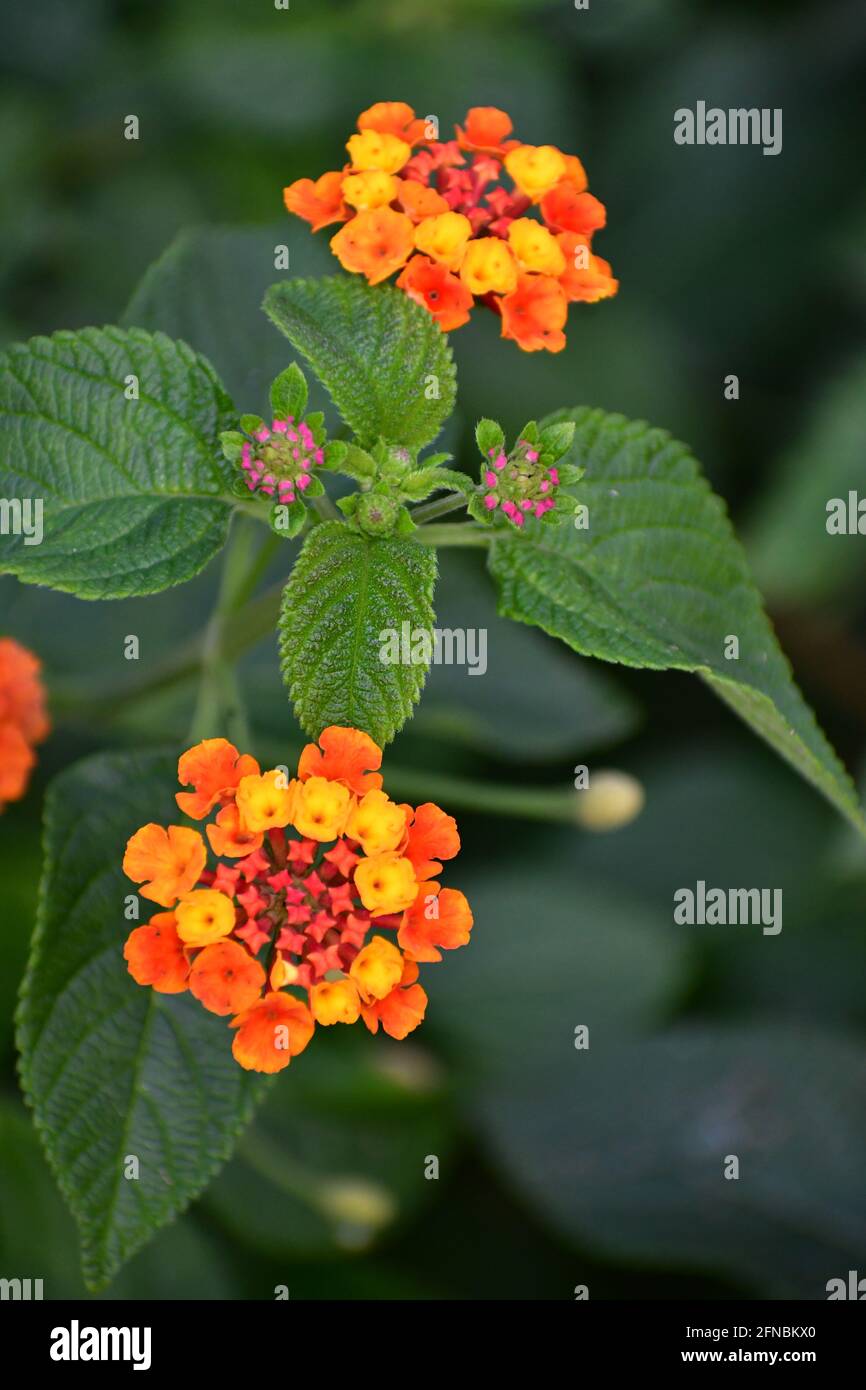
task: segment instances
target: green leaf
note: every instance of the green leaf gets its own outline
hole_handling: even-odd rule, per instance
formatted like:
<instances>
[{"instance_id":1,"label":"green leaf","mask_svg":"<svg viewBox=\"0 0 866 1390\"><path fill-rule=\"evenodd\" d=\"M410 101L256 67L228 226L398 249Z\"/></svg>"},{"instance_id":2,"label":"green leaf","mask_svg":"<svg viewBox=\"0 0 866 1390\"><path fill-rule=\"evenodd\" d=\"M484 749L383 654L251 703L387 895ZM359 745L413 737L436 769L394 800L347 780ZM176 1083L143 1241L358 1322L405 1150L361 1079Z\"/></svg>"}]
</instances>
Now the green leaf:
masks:
<instances>
[{"instance_id":1,"label":"green leaf","mask_svg":"<svg viewBox=\"0 0 866 1390\"><path fill-rule=\"evenodd\" d=\"M304 376L297 364L292 363L273 381L270 392L270 399L275 419L285 420L292 417L296 422L303 414L308 400L308 387Z\"/></svg>"},{"instance_id":2,"label":"green leaf","mask_svg":"<svg viewBox=\"0 0 866 1390\"><path fill-rule=\"evenodd\" d=\"M96 756L63 772L53 783L46 801L44 866L36 930L17 1020L22 1080L50 1165L81 1230L83 1272L89 1288L103 1287L126 1260L200 1192L222 1163L251 1112L262 1085L234 1063L226 1022L206 1012L189 994L167 996L133 983L122 956L125 937L134 924L124 920L124 903L133 888L120 869L127 837L150 820L166 824L179 818L172 794L176 776L174 759L119 754ZM123 1176L127 1155L139 1158L139 1179Z\"/></svg>"},{"instance_id":3,"label":"green leaf","mask_svg":"<svg viewBox=\"0 0 866 1390\"><path fill-rule=\"evenodd\" d=\"M157 334L108 327L56 334L11 347L0 359L0 496L42 501L44 535L40 544L28 544L26 535L0 535L0 569L31 583L45 584L84 598L115 598L153 593L187 580L200 571L224 544L230 509L227 495L232 471L221 457L219 435L230 420L231 404L209 363L186 345ZM125 393L130 376L137 379L138 399L127 399Z\"/></svg>"},{"instance_id":4,"label":"green leaf","mask_svg":"<svg viewBox=\"0 0 866 1390\"><path fill-rule=\"evenodd\" d=\"M319 280L290 280L273 285L265 295L264 311L304 356L332 396L334 403L363 446L369 447L380 436L390 442L419 448L433 440L454 406L456 377L449 342L427 312L394 287L383 285L372 287L348 277L330 277Z\"/></svg>"},{"instance_id":5,"label":"green leaf","mask_svg":"<svg viewBox=\"0 0 866 1390\"><path fill-rule=\"evenodd\" d=\"M766 616L722 502L713 495L686 448L661 430L583 407L553 418L574 420L577 427L569 462L587 467L577 497L590 508L588 529L527 527L526 535L496 537L488 560L499 589L501 614L542 628L583 654L636 667L695 671L760 735L866 835L866 824L854 787L798 690ZM732 635L739 640L739 659L725 659L726 641Z\"/></svg>"},{"instance_id":6,"label":"green leaf","mask_svg":"<svg viewBox=\"0 0 866 1390\"><path fill-rule=\"evenodd\" d=\"M316 525L304 545L285 590L280 621L280 648L283 674L302 728L314 738L329 724L347 725L367 731L380 746L390 741L408 717L421 692L429 663L388 662L381 659L386 630L400 633L405 622L411 630L431 631L434 616L432 601L436 575L434 550L397 537L369 538L338 521Z\"/></svg>"}]
</instances>

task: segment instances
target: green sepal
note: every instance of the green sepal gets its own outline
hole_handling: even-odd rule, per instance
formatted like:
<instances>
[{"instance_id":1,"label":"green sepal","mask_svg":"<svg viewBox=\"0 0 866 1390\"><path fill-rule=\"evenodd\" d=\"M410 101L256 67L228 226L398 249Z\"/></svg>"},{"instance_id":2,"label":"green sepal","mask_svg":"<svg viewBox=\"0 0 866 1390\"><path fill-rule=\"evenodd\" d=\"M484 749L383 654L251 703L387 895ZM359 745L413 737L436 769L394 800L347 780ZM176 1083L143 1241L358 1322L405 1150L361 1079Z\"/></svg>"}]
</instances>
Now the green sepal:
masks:
<instances>
[{"instance_id":1,"label":"green sepal","mask_svg":"<svg viewBox=\"0 0 866 1390\"><path fill-rule=\"evenodd\" d=\"M398 513L394 531L396 535L403 537L410 535L417 529L417 524L413 521L409 512L405 507L401 506Z\"/></svg>"},{"instance_id":2,"label":"green sepal","mask_svg":"<svg viewBox=\"0 0 866 1390\"><path fill-rule=\"evenodd\" d=\"M357 508L360 497L360 493L352 493L337 499L336 500L335 506L348 518L352 518Z\"/></svg>"},{"instance_id":3,"label":"green sepal","mask_svg":"<svg viewBox=\"0 0 866 1390\"><path fill-rule=\"evenodd\" d=\"M314 473L310 477L310 481L307 486L303 491L303 496L307 498L319 497L325 494L325 489L320 479Z\"/></svg>"},{"instance_id":4,"label":"green sepal","mask_svg":"<svg viewBox=\"0 0 866 1390\"><path fill-rule=\"evenodd\" d=\"M260 430L265 427L265 421L260 417L253 414L245 414L240 417L240 422L242 430L248 435L253 436Z\"/></svg>"},{"instance_id":5,"label":"green sepal","mask_svg":"<svg viewBox=\"0 0 866 1390\"><path fill-rule=\"evenodd\" d=\"M323 452L323 461L321 467L334 471L344 471L343 466L350 446L343 441L333 440L326 445Z\"/></svg>"},{"instance_id":6,"label":"green sepal","mask_svg":"<svg viewBox=\"0 0 866 1390\"><path fill-rule=\"evenodd\" d=\"M241 457L244 444L247 442L244 435L237 431L224 431L219 436L224 456L229 462L237 462Z\"/></svg>"},{"instance_id":7,"label":"green sepal","mask_svg":"<svg viewBox=\"0 0 866 1390\"><path fill-rule=\"evenodd\" d=\"M271 529L277 534L287 539L291 539L297 536L304 527L308 514L307 510L303 502L297 500L289 504L279 503L274 505L271 509L269 518Z\"/></svg>"},{"instance_id":8,"label":"green sepal","mask_svg":"<svg viewBox=\"0 0 866 1390\"><path fill-rule=\"evenodd\" d=\"M505 442L504 432L498 423L483 417L477 424L475 434L477 444L480 451L485 460L489 459L491 449L497 452L504 450Z\"/></svg>"},{"instance_id":9,"label":"green sepal","mask_svg":"<svg viewBox=\"0 0 866 1390\"><path fill-rule=\"evenodd\" d=\"M544 427L539 433L539 442L543 453L551 456L551 463L555 461L568 451L573 442L576 427L574 421L561 421Z\"/></svg>"}]
</instances>

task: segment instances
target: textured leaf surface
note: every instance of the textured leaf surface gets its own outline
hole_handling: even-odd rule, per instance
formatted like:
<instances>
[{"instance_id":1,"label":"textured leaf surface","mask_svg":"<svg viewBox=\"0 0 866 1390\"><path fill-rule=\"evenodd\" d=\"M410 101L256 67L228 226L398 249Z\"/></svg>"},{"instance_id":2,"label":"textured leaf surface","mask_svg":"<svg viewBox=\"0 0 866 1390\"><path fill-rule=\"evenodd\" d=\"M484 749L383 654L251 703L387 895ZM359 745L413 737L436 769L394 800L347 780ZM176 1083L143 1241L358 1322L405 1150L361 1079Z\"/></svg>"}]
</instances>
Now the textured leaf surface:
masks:
<instances>
[{"instance_id":1,"label":"textured leaf surface","mask_svg":"<svg viewBox=\"0 0 866 1390\"><path fill-rule=\"evenodd\" d=\"M577 529L569 523L498 541L490 547L490 568L499 586L502 615L539 626L583 654L633 666L685 670L699 674L745 720L865 834L866 826L852 783L791 678L789 666L778 645L721 500L714 495L685 447L662 431L595 410L579 409L550 417L576 421L575 443L563 461L586 468L586 476L575 487L576 497L590 508L589 528ZM739 639L739 659L727 660L724 652L729 635Z\"/></svg>"},{"instance_id":2,"label":"textured leaf surface","mask_svg":"<svg viewBox=\"0 0 866 1390\"><path fill-rule=\"evenodd\" d=\"M149 819L166 824L179 818L172 794L176 779L173 759L102 754L67 770L52 785L46 803L45 858L36 931L18 1016L22 1082L53 1171L80 1228L84 1277L92 1289L102 1287L127 1259L198 1194L228 1155L261 1087L233 1061L226 1021L205 1012L189 994L168 997L134 984L121 957L125 938L133 924L124 919L124 901L132 886L120 870L126 839ZM125 1156L136 1155L141 1168L138 1180L124 1178ZM142 921L151 914L142 900Z\"/></svg>"},{"instance_id":3,"label":"textured leaf surface","mask_svg":"<svg viewBox=\"0 0 866 1390\"><path fill-rule=\"evenodd\" d=\"M314 738L329 724L344 724L367 731L379 745L389 742L408 717L424 683L428 665L381 661L384 630L401 631L404 622L413 630L431 630L434 618L432 601L437 569L435 553L412 540L366 538L339 521L317 525L308 537L285 590L280 622L280 646L283 674L302 728Z\"/></svg>"},{"instance_id":4,"label":"textured leaf surface","mask_svg":"<svg viewBox=\"0 0 866 1390\"><path fill-rule=\"evenodd\" d=\"M394 287L381 285L374 287L347 277L331 277L319 280L289 280L273 285L265 295L264 308L270 318L307 360L332 397L340 413L364 446L372 444L379 437L418 449L433 440L453 408L456 391L456 375L448 340L427 312Z\"/></svg>"},{"instance_id":5,"label":"textured leaf surface","mask_svg":"<svg viewBox=\"0 0 866 1390\"><path fill-rule=\"evenodd\" d=\"M220 455L218 434L230 421L231 404L208 362L185 345L158 334L110 327L60 333L11 347L0 359L0 494L7 499L42 499L44 535L40 544L25 544L25 535L0 535L0 570L86 598L113 598L153 593L189 579L199 571L224 544L231 499L226 496L231 475ZM129 375L138 378L138 399L126 399L124 386Z\"/></svg>"}]
</instances>

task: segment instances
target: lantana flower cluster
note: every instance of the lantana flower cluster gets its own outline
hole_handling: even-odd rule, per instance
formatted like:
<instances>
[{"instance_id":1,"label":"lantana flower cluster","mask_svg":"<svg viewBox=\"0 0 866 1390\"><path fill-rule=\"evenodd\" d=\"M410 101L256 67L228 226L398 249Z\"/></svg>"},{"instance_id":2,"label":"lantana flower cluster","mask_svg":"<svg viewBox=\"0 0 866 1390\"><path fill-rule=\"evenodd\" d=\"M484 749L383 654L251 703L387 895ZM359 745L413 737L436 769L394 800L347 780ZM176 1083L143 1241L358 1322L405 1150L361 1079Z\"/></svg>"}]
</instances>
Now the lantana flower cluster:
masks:
<instances>
[{"instance_id":1,"label":"lantana flower cluster","mask_svg":"<svg viewBox=\"0 0 866 1390\"><path fill-rule=\"evenodd\" d=\"M34 747L46 738L50 730L44 686L40 675L41 664L35 655L12 638L1 638L0 643L0 812L7 803L20 799L24 795L35 761Z\"/></svg>"},{"instance_id":2,"label":"lantana flower cluster","mask_svg":"<svg viewBox=\"0 0 866 1390\"><path fill-rule=\"evenodd\" d=\"M361 1018L368 1029L402 1039L423 1021L428 997L418 981L419 964L440 961L442 952L468 943L473 917L463 893L440 885L442 861L455 857L461 845L455 821L431 802L416 807L391 801L382 787L381 750L366 733L332 725L302 751L295 779L278 769L262 772L256 760L223 738L206 739L182 755L178 765L180 810L194 820L208 820L204 834L189 826L146 824L128 840L123 866L143 897L165 909L131 932L123 952L135 982L171 995L188 990L207 1010L230 1019L235 1060L247 1070L276 1073L307 1047L316 1025L352 1024ZM208 863L208 846L217 862Z\"/></svg>"},{"instance_id":3,"label":"lantana flower cluster","mask_svg":"<svg viewBox=\"0 0 866 1390\"><path fill-rule=\"evenodd\" d=\"M323 449L318 445L308 422L290 417L285 420L274 420L270 426L263 423L254 428L253 439L244 439L239 462L249 489L285 504L292 504L311 484L314 467L323 463Z\"/></svg>"},{"instance_id":4,"label":"lantana flower cluster","mask_svg":"<svg viewBox=\"0 0 866 1390\"><path fill-rule=\"evenodd\" d=\"M564 488L582 478L583 469L564 461L573 441L576 426L572 420L555 421L541 427L533 420L526 424L510 451L506 451L505 435L496 421L482 419L477 426L476 439L483 459L479 488L468 504L470 513L478 520L492 524L501 516L517 530L534 518L548 525L561 522L565 514L575 512L576 498Z\"/></svg>"},{"instance_id":5,"label":"lantana flower cluster","mask_svg":"<svg viewBox=\"0 0 866 1390\"><path fill-rule=\"evenodd\" d=\"M590 192L581 160L551 145L531 146L512 138L512 122L506 112L494 107L472 107L452 140L443 140L404 102L376 102L358 118L358 131L347 140L348 163L315 179L300 178L283 191L287 210L311 223L313 231L335 223L344 223L329 243L343 268L376 284L400 271L396 284L431 313L444 332L465 325L476 300L502 315L502 336L513 340L525 351L559 351L566 345L564 331L570 302L594 302L614 295L619 287L608 262L592 252L592 237L606 222L605 206Z\"/></svg>"}]
</instances>

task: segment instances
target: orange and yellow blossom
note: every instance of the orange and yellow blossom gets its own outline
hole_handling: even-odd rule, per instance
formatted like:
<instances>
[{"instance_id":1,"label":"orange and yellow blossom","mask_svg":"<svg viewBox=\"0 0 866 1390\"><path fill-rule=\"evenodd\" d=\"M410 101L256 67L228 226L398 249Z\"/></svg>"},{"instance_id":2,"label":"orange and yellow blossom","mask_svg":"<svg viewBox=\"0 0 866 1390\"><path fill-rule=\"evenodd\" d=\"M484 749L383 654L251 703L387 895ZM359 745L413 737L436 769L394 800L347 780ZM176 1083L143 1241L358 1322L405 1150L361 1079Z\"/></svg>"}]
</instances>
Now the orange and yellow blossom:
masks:
<instances>
[{"instance_id":1,"label":"orange and yellow blossom","mask_svg":"<svg viewBox=\"0 0 866 1390\"><path fill-rule=\"evenodd\" d=\"M50 729L46 708L46 697L41 675L41 664L35 655L12 638L0 638L0 812L6 803L20 799L24 795L35 761L34 746L46 738Z\"/></svg>"},{"instance_id":2,"label":"orange and yellow blossom","mask_svg":"<svg viewBox=\"0 0 866 1390\"><path fill-rule=\"evenodd\" d=\"M567 233L589 239L606 225L606 208L588 189L586 170L578 157L549 144L533 146L514 138L510 115L496 107L472 107L452 140L440 139L406 102L377 102L359 116L357 132L345 143L350 163L316 180L301 179L283 191L287 210L309 222L314 231L337 220L344 224L331 239L331 248L344 269L375 285L397 274L397 286L429 313L444 333L466 324L477 301L503 316L502 334L526 351L560 351L565 345L565 326L571 302L593 303L617 293L618 285L607 262L594 255L590 267L574 267L560 238Z\"/></svg>"},{"instance_id":3,"label":"orange and yellow blossom","mask_svg":"<svg viewBox=\"0 0 866 1390\"><path fill-rule=\"evenodd\" d=\"M141 887L140 892L168 908L131 932L123 952L135 982L164 993L190 992L210 1013L227 1018L234 1035L231 1052L243 1068L269 1073L281 1070L308 1045L316 1027L357 1022L401 1040L422 1022L428 998L418 981L418 962L439 962L442 952L468 943L473 917L463 894L430 881L460 849L456 822L431 802L416 808L391 801L382 785L381 750L365 732L332 725L303 750L294 780L278 769L261 772L257 763L220 738L203 741L181 757L178 776L195 790L178 795L197 816L213 815L204 829L216 866L208 868L206 839L192 828L146 824L129 839L123 868Z\"/></svg>"}]
</instances>

